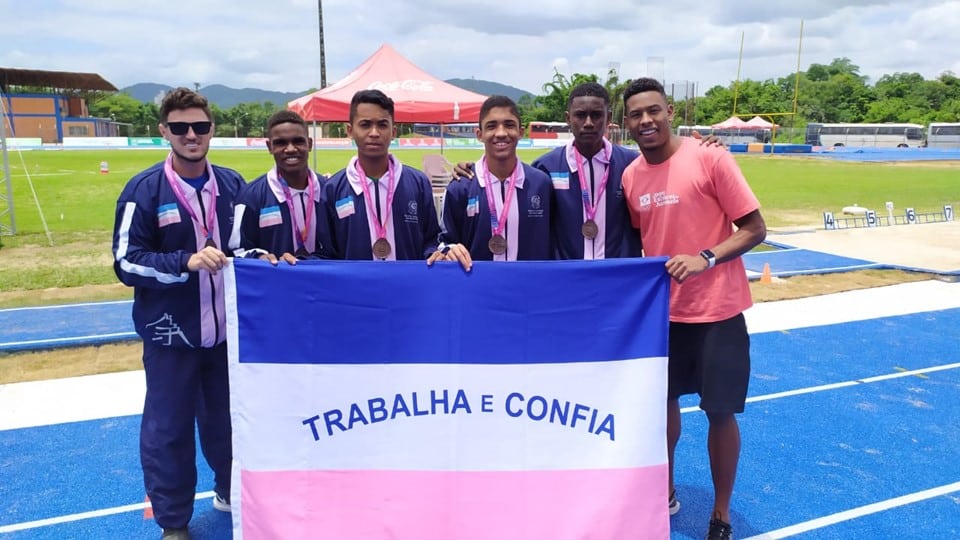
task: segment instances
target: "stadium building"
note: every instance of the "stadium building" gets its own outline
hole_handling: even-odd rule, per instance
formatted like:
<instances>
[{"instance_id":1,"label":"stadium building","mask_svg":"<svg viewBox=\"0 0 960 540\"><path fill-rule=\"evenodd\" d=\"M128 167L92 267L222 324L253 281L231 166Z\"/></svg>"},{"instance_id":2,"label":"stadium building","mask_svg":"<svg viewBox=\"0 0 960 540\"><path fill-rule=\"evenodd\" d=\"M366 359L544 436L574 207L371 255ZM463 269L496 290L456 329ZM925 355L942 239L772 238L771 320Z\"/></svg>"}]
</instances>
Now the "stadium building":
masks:
<instances>
[{"instance_id":1,"label":"stadium building","mask_svg":"<svg viewBox=\"0 0 960 540\"><path fill-rule=\"evenodd\" d=\"M7 135L19 139L39 139L43 143L62 143L64 137L107 137L118 136L121 124L109 118L97 118L89 116L88 101L99 99L105 93L118 92L117 88L97 74L0 68L0 111L5 116L4 120L8 130Z\"/></svg>"}]
</instances>

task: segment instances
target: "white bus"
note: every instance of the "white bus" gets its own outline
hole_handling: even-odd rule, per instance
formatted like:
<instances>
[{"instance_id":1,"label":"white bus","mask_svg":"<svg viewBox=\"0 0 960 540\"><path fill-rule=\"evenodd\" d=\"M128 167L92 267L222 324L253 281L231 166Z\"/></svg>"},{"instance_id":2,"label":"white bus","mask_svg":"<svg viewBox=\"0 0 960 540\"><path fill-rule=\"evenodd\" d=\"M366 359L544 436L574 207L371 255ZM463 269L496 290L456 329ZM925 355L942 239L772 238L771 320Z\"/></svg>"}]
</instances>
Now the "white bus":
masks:
<instances>
[{"instance_id":1,"label":"white bus","mask_svg":"<svg viewBox=\"0 0 960 540\"><path fill-rule=\"evenodd\" d=\"M714 128L710 126L703 126L699 125L689 126L682 125L677 127L677 135L687 137L691 136L694 131L698 132L703 138L712 135L717 136L727 146L734 144L766 143L771 141L771 130L767 128L749 127L751 128Z\"/></svg>"},{"instance_id":2,"label":"white bus","mask_svg":"<svg viewBox=\"0 0 960 540\"><path fill-rule=\"evenodd\" d=\"M927 147L932 148L955 149L960 149L960 123L931 123L928 128L927 137Z\"/></svg>"},{"instance_id":3,"label":"white bus","mask_svg":"<svg viewBox=\"0 0 960 540\"><path fill-rule=\"evenodd\" d=\"M816 146L837 147L885 147L889 148L918 147L923 143L924 127L918 124L904 123L881 123L875 124L853 123L811 123L807 125L806 138L806 143Z\"/></svg>"},{"instance_id":4,"label":"white bus","mask_svg":"<svg viewBox=\"0 0 960 540\"><path fill-rule=\"evenodd\" d=\"M535 139L567 139L572 138L572 134L571 129L566 122L532 121L528 125L529 131L528 138Z\"/></svg>"}]
</instances>

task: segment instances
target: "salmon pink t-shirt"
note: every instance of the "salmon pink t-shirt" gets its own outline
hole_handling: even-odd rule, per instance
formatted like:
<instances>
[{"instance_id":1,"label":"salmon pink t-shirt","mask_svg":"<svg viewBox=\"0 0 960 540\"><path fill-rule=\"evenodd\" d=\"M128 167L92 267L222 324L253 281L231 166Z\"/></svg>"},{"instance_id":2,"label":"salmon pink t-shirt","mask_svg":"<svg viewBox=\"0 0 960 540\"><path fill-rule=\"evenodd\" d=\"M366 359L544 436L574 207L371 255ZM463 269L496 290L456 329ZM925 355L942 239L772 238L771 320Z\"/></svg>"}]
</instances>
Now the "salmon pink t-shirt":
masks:
<instances>
[{"instance_id":1,"label":"salmon pink t-shirt","mask_svg":"<svg viewBox=\"0 0 960 540\"><path fill-rule=\"evenodd\" d=\"M621 178L633 226L639 228L645 256L697 255L702 249L711 249L734 233L734 221L758 209L759 203L730 153L724 148L702 146L695 139L683 138L679 149L662 164L650 164L641 156L628 166ZM738 257L713 267L680 283L671 280L670 320L674 322L697 323L722 321L737 315L753 304L742 258Z\"/></svg>"}]
</instances>

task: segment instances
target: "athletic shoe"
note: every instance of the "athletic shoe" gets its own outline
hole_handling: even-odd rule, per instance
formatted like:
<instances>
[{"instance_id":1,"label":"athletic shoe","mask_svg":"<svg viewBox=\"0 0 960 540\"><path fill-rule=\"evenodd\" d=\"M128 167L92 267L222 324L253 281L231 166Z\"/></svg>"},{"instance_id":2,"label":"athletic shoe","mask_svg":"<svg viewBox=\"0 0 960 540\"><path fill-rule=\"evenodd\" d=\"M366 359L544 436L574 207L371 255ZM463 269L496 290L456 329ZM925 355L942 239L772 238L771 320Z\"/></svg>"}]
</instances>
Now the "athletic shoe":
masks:
<instances>
[{"instance_id":1,"label":"athletic shoe","mask_svg":"<svg viewBox=\"0 0 960 540\"><path fill-rule=\"evenodd\" d=\"M668 503L669 515L674 515L678 513L680 509L680 504L678 499L677 499L675 490L671 492Z\"/></svg>"},{"instance_id":2,"label":"athletic shoe","mask_svg":"<svg viewBox=\"0 0 960 540\"><path fill-rule=\"evenodd\" d=\"M708 532L706 536L706 540L733 540L732 528L731 525L719 519L710 519Z\"/></svg>"},{"instance_id":3,"label":"athletic shoe","mask_svg":"<svg viewBox=\"0 0 960 540\"><path fill-rule=\"evenodd\" d=\"M230 513L232 509L229 500L222 497L218 494L215 494L213 501L213 507L217 510L224 512Z\"/></svg>"},{"instance_id":4,"label":"athletic shoe","mask_svg":"<svg viewBox=\"0 0 960 540\"><path fill-rule=\"evenodd\" d=\"M191 536L189 533L187 528L165 528L163 530L161 540L191 540Z\"/></svg>"}]
</instances>

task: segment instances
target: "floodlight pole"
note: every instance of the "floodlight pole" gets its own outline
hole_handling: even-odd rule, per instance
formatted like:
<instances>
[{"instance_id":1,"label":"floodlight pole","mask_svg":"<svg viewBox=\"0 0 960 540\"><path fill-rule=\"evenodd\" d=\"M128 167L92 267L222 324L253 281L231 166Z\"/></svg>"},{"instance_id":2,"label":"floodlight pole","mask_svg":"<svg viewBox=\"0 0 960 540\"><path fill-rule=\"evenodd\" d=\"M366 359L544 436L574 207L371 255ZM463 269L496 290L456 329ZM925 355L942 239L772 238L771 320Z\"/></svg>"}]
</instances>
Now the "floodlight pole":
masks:
<instances>
[{"instance_id":1,"label":"floodlight pole","mask_svg":"<svg viewBox=\"0 0 960 540\"><path fill-rule=\"evenodd\" d=\"M327 86L324 38L324 31L322 7L322 0L318 0L319 33L320 66L321 68L321 90Z\"/></svg>"},{"instance_id":2,"label":"floodlight pole","mask_svg":"<svg viewBox=\"0 0 960 540\"><path fill-rule=\"evenodd\" d=\"M797 65L795 80L795 86L793 100L793 109L794 117L793 115L794 124L795 126L795 120L798 109L798 101L800 78L801 57L802 49L802 42L803 36L804 22L801 18L800 25L800 33L798 42Z\"/></svg>"},{"instance_id":3,"label":"floodlight pole","mask_svg":"<svg viewBox=\"0 0 960 540\"><path fill-rule=\"evenodd\" d=\"M738 93L741 69L742 61L743 49L745 32L741 31L741 39L739 53L738 58L738 62L737 75L734 88L733 105L732 116L736 116L736 112L738 97Z\"/></svg>"},{"instance_id":4,"label":"floodlight pole","mask_svg":"<svg viewBox=\"0 0 960 540\"><path fill-rule=\"evenodd\" d=\"M7 215L9 216L9 226L0 221L0 235L15 235L16 231L12 185L7 144L6 127L8 120L7 109L5 101L6 97L0 92L0 115L2 115L2 119L0 119L0 153L2 153L3 171L6 187L6 197L0 196L0 205L0 220Z\"/></svg>"},{"instance_id":5,"label":"floodlight pole","mask_svg":"<svg viewBox=\"0 0 960 540\"><path fill-rule=\"evenodd\" d=\"M326 88L327 84L325 55L324 32L322 5L322 0L318 0L318 27L321 76L320 89ZM317 170L317 153L315 150L313 153L314 170ZM317 132L317 124L314 119L314 136ZM321 125L320 135L323 135ZM314 143L316 146L316 141Z\"/></svg>"}]
</instances>

